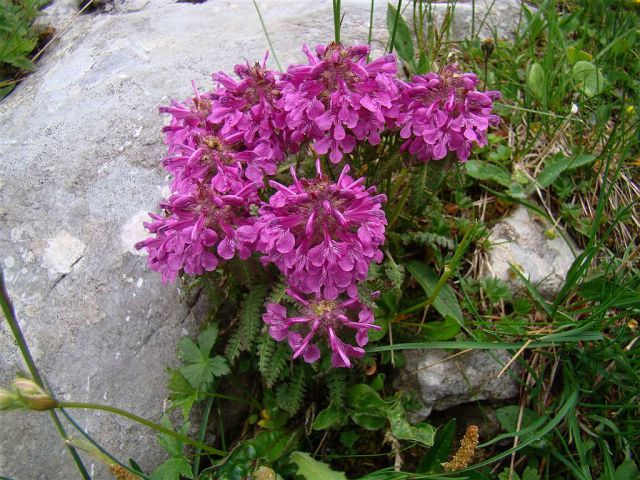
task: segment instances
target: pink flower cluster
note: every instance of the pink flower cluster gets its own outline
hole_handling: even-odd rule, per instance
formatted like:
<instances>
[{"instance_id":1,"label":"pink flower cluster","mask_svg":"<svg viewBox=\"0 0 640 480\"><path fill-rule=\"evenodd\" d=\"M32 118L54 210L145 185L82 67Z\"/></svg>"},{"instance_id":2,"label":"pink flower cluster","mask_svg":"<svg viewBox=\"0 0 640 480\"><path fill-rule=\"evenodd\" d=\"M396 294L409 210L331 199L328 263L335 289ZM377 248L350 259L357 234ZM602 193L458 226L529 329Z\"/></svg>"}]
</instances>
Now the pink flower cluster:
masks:
<instances>
[{"instance_id":1,"label":"pink flower cluster","mask_svg":"<svg viewBox=\"0 0 640 480\"><path fill-rule=\"evenodd\" d=\"M159 205L165 214L149 214L153 220L144 224L152 236L135 246L148 251L150 268L161 273L164 282L173 281L181 272L197 276L236 256L244 260L254 253L260 254L263 264L273 263L288 280L290 297L298 303L299 316L291 316L283 305L269 304L263 318L272 337L280 342L287 339L296 357L313 363L321 353L315 339L322 336L331 350L333 366L350 367L350 357L362 357L370 329L376 329L372 313L359 301L357 283L366 280L371 261L381 262L386 220L382 205L387 199L365 184L365 177L353 179L346 164L335 182L322 172L317 159L315 179L298 178L293 167L289 186L265 178L276 174L278 165L291 153L307 152L314 156L327 154L331 163L338 163L361 142L378 145L384 132L398 131L405 141L401 147L424 161L443 158L451 151L461 160L466 160L473 144L485 145L487 128L499 120L491 111L497 92L478 92L476 75L459 72L456 66L445 67L440 74L417 76L409 82L398 81L396 59L390 54L370 62L368 46L345 47L334 43L304 50L309 63L289 66L285 74L267 70L266 62L235 66L236 79L221 71L213 76L216 86L211 92L201 92L194 86L194 97L182 103L174 101L159 110L172 116L164 130L168 153L162 164L172 176L170 197ZM344 342L339 335L352 335L358 347Z\"/></svg>"},{"instance_id":2,"label":"pink flower cluster","mask_svg":"<svg viewBox=\"0 0 640 480\"><path fill-rule=\"evenodd\" d=\"M500 118L492 113L493 101L501 96L497 91L480 92L476 90L478 79L474 73L461 73L456 64L445 66L439 74L432 73L415 77L402 88L402 109L396 123L400 129L400 137L406 140L401 147L422 161L441 160L451 152L461 161L467 160L474 143L480 146L486 145L488 126L499 124Z\"/></svg>"}]
</instances>

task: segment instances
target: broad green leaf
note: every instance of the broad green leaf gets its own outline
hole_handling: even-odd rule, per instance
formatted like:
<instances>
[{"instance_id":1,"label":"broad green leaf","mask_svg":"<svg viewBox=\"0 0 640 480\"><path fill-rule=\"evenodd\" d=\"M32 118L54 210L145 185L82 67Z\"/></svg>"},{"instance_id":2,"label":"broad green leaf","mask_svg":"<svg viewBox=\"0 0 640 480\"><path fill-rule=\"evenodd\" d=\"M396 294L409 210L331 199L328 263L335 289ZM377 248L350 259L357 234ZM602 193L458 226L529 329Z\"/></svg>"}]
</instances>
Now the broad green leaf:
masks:
<instances>
[{"instance_id":1,"label":"broad green leaf","mask_svg":"<svg viewBox=\"0 0 640 480\"><path fill-rule=\"evenodd\" d=\"M533 95L537 100L542 102L544 100L545 92L545 73L543 67L538 63L533 63L530 67L527 77L527 86Z\"/></svg>"},{"instance_id":2,"label":"broad green leaf","mask_svg":"<svg viewBox=\"0 0 640 480\"><path fill-rule=\"evenodd\" d=\"M189 382L179 370L168 369L169 379L167 387L173 393L180 395L188 395L194 393L195 390Z\"/></svg>"},{"instance_id":3,"label":"broad green leaf","mask_svg":"<svg viewBox=\"0 0 640 480\"><path fill-rule=\"evenodd\" d=\"M592 63L585 61L578 61L574 66L572 70L573 77L577 85L577 88L586 96L590 98L601 92L604 88L605 80L600 70Z\"/></svg>"},{"instance_id":4,"label":"broad green leaf","mask_svg":"<svg viewBox=\"0 0 640 480\"><path fill-rule=\"evenodd\" d=\"M537 469L531 466L527 466L522 473L522 480L540 480L540 476Z\"/></svg>"},{"instance_id":5,"label":"broad green leaf","mask_svg":"<svg viewBox=\"0 0 640 480\"><path fill-rule=\"evenodd\" d=\"M302 476L307 480L347 480L347 478L343 472L338 472L334 471L326 464L313 459L309 454L297 451L292 453L289 460L298 466L297 474Z\"/></svg>"},{"instance_id":6,"label":"broad green leaf","mask_svg":"<svg viewBox=\"0 0 640 480\"><path fill-rule=\"evenodd\" d=\"M412 426L406 419L404 408L398 403L388 410L388 417L393 435L398 439L412 441L419 443L426 446L430 446L434 444L435 428L429 424L421 423Z\"/></svg>"},{"instance_id":7,"label":"broad green leaf","mask_svg":"<svg viewBox=\"0 0 640 480\"><path fill-rule=\"evenodd\" d=\"M313 424L313 430L324 430L332 427L341 423L344 416L341 410L332 404L330 404L327 408L318 413L315 420Z\"/></svg>"},{"instance_id":8,"label":"broad green leaf","mask_svg":"<svg viewBox=\"0 0 640 480\"><path fill-rule=\"evenodd\" d=\"M215 356L209 360L209 365L211 369L212 376L218 377L226 375L230 373L230 370L226 359L222 356Z\"/></svg>"},{"instance_id":9,"label":"broad green leaf","mask_svg":"<svg viewBox=\"0 0 640 480\"><path fill-rule=\"evenodd\" d=\"M173 457L162 463L151 475L151 480L179 480L183 477L190 479L194 478L190 463L185 457Z\"/></svg>"},{"instance_id":10,"label":"broad green leaf","mask_svg":"<svg viewBox=\"0 0 640 480\"><path fill-rule=\"evenodd\" d=\"M596 160L597 156L592 154L582 154L572 159L567 169L569 170L573 170L583 166L588 165L592 163Z\"/></svg>"},{"instance_id":11,"label":"broad green leaf","mask_svg":"<svg viewBox=\"0 0 640 480\"><path fill-rule=\"evenodd\" d=\"M507 432L514 432L525 428L533 423L539 418L536 413L528 409L524 409L520 429L516 428L520 410L520 407L516 405L508 405L500 408L496 410L496 416L502 428Z\"/></svg>"},{"instance_id":12,"label":"broad green leaf","mask_svg":"<svg viewBox=\"0 0 640 480\"><path fill-rule=\"evenodd\" d=\"M415 473L436 473L442 471L441 463L446 462L450 456L454 441L456 432L456 418L450 420L444 425L439 428L436 433L433 445L428 451L421 461Z\"/></svg>"},{"instance_id":13,"label":"broad green leaf","mask_svg":"<svg viewBox=\"0 0 640 480\"><path fill-rule=\"evenodd\" d=\"M211 324L204 329L198 336L198 345L201 352L203 356L208 357L218 336L218 328L215 324Z\"/></svg>"},{"instance_id":14,"label":"broad green leaf","mask_svg":"<svg viewBox=\"0 0 640 480\"><path fill-rule=\"evenodd\" d=\"M477 180L489 180L508 188L511 184L511 174L503 167L481 161L474 160L470 160L465 163L466 173Z\"/></svg>"},{"instance_id":15,"label":"broad green leaf","mask_svg":"<svg viewBox=\"0 0 640 480\"><path fill-rule=\"evenodd\" d=\"M545 188L552 184L567 168L569 164L569 162L567 158L560 155L551 159L545 166L539 174L536 180L541 187Z\"/></svg>"},{"instance_id":16,"label":"broad green leaf","mask_svg":"<svg viewBox=\"0 0 640 480\"><path fill-rule=\"evenodd\" d=\"M440 341L448 340L456 336L461 330L461 325L456 319L451 316L447 316L444 320L428 322L422 325L421 332L426 336L427 340Z\"/></svg>"},{"instance_id":17,"label":"broad green leaf","mask_svg":"<svg viewBox=\"0 0 640 480\"><path fill-rule=\"evenodd\" d=\"M413 66L415 71L415 64L414 51L411 33L409 28L406 22L391 3L389 2L387 12L387 27L389 32L390 38L393 34L395 24L395 31L394 48L398 54L398 56Z\"/></svg>"},{"instance_id":18,"label":"broad green leaf","mask_svg":"<svg viewBox=\"0 0 640 480\"><path fill-rule=\"evenodd\" d=\"M359 425L369 430L377 430L383 428L387 425L387 411L389 406L374 389L365 384L357 384L348 389L347 394L348 402L351 409L351 418Z\"/></svg>"},{"instance_id":19,"label":"broad green leaf","mask_svg":"<svg viewBox=\"0 0 640 480\"><path fill-rule=\"evenodd\" d=\"M579 61L592 61L592 55L586 51L580 50L574 47L568 47L566 53L567 59L571 65L575 65Z\"/></svg>"},{"instance_id":20,"label":"broad green leaf","mask_svg":"<svg viewBox=\"0 0 640 480\"><path fill-rule=\"evenodd\" d=\"M465 321L457 299L453 290L450 286L445 284L441 289L438 295L433 302L433 306L444 318L451 317L461 324ZM413 261L406 266L409 271L420 284L429 297L434 291L439 279L438 275L431 269L423 263L417 261Z\"/></svg>"},{"instance_id":21,"label":"broad green leaf","mask_svg":"<svg viewBox=\"0 0 640 480\"><path fill-rule=\"evenodd\" d=\"M627 459L616 469L615 474L615 480L637 480L640 476L640 472L638 468L632 459Z\"/></svg>"}]
</instances>

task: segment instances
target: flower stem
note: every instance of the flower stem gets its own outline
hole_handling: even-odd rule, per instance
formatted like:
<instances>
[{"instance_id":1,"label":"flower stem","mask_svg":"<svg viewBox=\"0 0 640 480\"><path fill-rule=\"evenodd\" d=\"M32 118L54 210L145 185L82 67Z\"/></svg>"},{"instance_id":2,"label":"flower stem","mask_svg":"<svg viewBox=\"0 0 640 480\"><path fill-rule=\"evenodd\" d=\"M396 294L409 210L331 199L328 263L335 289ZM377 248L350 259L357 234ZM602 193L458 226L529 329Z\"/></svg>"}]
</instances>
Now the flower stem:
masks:
<instances>
[{"instance_id":1,"label":"flower stem","mask_svg":"<svg viewBox=\"0 0 640 480\"><path fill-rule=\"evenodd\" d=\"M394 20L392 35L390 40L389 53L392 53L393 51L394 44L395 40L398 21L401 14L401 10L402 0L398 0L398 2L396 12L396 16Z\"/></svg>"},{"instance_id":2,"label":"flower stem","mask_svg":"<svg viewBox=\"0 0 640 480\"><path fill-rule=\"evenodd\" d=\"M15 310L8 294L4 281L3 271L0 268L0 305L11 331L29 371L33 379L41 388L45 389L42 378L36 366L23 333L18 322L15 314ZM72 446L66 445L72 458L82 477L86 480L91 480L89 475L85 467L76 450ZM54 424L61 437L66 440L67 436L66 432L59 418L54 410L50 410L49 413Z\"/></svg>"},{"instance_id":3,"label":"flower stem","mask_svg":"<svg viewBox=\"0 0 640 480\"><path fill-rule=\"evenodd\" d=\"M193 440L182 434L171 430L134 414L118 408L106 405L77 402L59 402L60 408L66 408L87 409L104 411L125 417L133 421L141 424L157 431L173 437L178 440L207 452L221 456L225 456L226 452L208 446L202 442Z\"/></svg>"},{"instance_id":4,"label":"flower stem","mask_svg":"<svg viewBox=\"0 0 640 480\"><path fill-rule=\"evenodd\" d=\"M340 45L340 33L341 21L340 17L341 5L341 0L333 0L333 11L334 21L335 43Z\"/></svg>"},{"instance_id":5,"label":"flower stem","mask_svg":"<svg viewBox=\"0 0 640 480\"><path fill-rule=\"evenodd\" d=\"M198 436L198 441L203 443L205 436L210 413L213 405L214 397L209 397L205 406L202 418ZM195 456L193 466L193 473L197 479L200 471L201 450L198 446L195 451Z\"/></svg>"}]
</instances>

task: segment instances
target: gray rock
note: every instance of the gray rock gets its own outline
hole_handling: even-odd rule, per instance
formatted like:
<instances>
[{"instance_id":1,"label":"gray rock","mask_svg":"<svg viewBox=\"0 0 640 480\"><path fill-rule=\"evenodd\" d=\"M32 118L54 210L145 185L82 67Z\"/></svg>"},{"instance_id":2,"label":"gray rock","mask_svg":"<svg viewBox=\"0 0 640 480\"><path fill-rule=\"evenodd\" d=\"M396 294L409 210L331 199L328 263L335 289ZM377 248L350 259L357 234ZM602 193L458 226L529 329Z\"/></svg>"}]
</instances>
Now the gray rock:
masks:
<instances>
[{"instance_id":1,"label":"gray rock","mask_svg":"<svg viewBox=\"0 0 640 480\"><path fill-rule=\"evenodd\" d=\"M157 105L191 95L190 80L203 87L209 86L211 71L230 71L235 63L260 60L268 46L251 0L217 0L199 4L177 3L172 0L115 0L104 13L75 16L77 0L55 0L39 21L53 23L59 35L43 56L36 71L0 104L0 258L19 318L35 358L55 396L111 404L157 420L165 406L165 366L175 360L174 347L177 338L195 329L196 319L181 301L177 286L163 286L132 245L145 236L141 223L166 192L166 176L159 163L163 153ZM9 477L53 480L79 477L46 414L27 412L0 415L0 473ZM333 38L331 1L260 0L263 16L282 64L304 61L300 45L327 42ZM163 456L149 431L112 415L74 411L82 426L120 459L135 458L144 468L151 469ZM343 42L367 42L370 0L344 2ZM0 384L7 385L23 365L4 321L0 325ZM376 2L374 51L382 52L388 36L385 28L386 2ZM87 461L95 479L110 478L104 469L91 460ZM498 0L495 5L514 5L512 1Z\"/></svg>"},{"instance_id":2,"label":"gray rock","mask_svg":"<svg viewBox=\"0 0 640 480\"><path fill-rule=\"evenodd\" d=\"M411 421L419 421L428 417L433 410L445 410L458 405L478 400L495 401L507 400L517 396L519 389L516 377L519 370L515 363L499 377L498 374L512 357L508 352L501 350L474 350L453 356L456 352L449 350L410 350L405 352L406 363L395 382L396 387L405 390L413 391L417 394L416 398L424 407L412 413Z\"/></svg>"},{"instance_id":3,"label":"gray rock","mask_svg":"<svg viewBox=\"0 0 640 480\"><path fill-rule=\"evenodd\" d=\"M520 270L529 281L538 287L542 295L552 299L562 287L569 269L575 259L575 247L566 241L558 230L553 228L545 221L520 205L514 212L495 226L488 237L492 247L489 253L487 272L508 283L515 293L523 288L522 280L515 274L511 265Z\"/></svg>"}]
</instances>

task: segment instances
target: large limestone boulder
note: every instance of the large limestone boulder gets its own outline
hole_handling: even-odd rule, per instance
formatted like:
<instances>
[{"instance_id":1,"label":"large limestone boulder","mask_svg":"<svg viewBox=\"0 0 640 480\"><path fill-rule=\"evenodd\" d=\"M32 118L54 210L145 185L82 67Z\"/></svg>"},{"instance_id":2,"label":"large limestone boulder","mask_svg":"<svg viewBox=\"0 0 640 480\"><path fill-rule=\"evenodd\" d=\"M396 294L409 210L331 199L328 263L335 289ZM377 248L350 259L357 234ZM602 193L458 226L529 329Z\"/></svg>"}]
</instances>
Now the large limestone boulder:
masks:
<instances>
[{"instance_id":1,"label":"large limestone boulder","mask_svg":"<svg viewBox=\"0 0 640 480\"><path fill-rule=\"evenodd\" d=\"M176 338L195 329L197 322L186 303L181 303L178 285L162 286L158 275L146 269L146 259L133 249L133 244L145 236L141 224L163 195L167 178L158 163L163 154L157 105L191 95L190 81L209 87L211 71L230 70L235 63L261 59L268 46L251 0L180 3L169 0L115 0L106 8L76 17L76 0L58 0L48 8L42 22L50 22L62 33L39 63L38 70L0 104L0 260L21 323L33 354L53 392L60 398L111 404L157 420L165 407L165 366L173 361ZM46 413L21 412L0 415L0 474L12 477L49 480L79 478ZM260 0L261 10L282 64L304 60L299 46L332 40L331 1ZM111 415L73 411L80 425L120 459L134 458L149 470L163 458L150 431ZM344 1L343 41L366 42L370 0ZM5 323L0 323L0 384L7 385L17 371L24 368ZM484 15L492 26L516 17L519 10L518 1L489 1L502 16ZM378 52L383 47L386 2L376 2L375 24ZM88 459L89 469L95 479L111 478L103 467ZM461 14L459 26L470 20Z\"/></svg>"}]
</instances>

